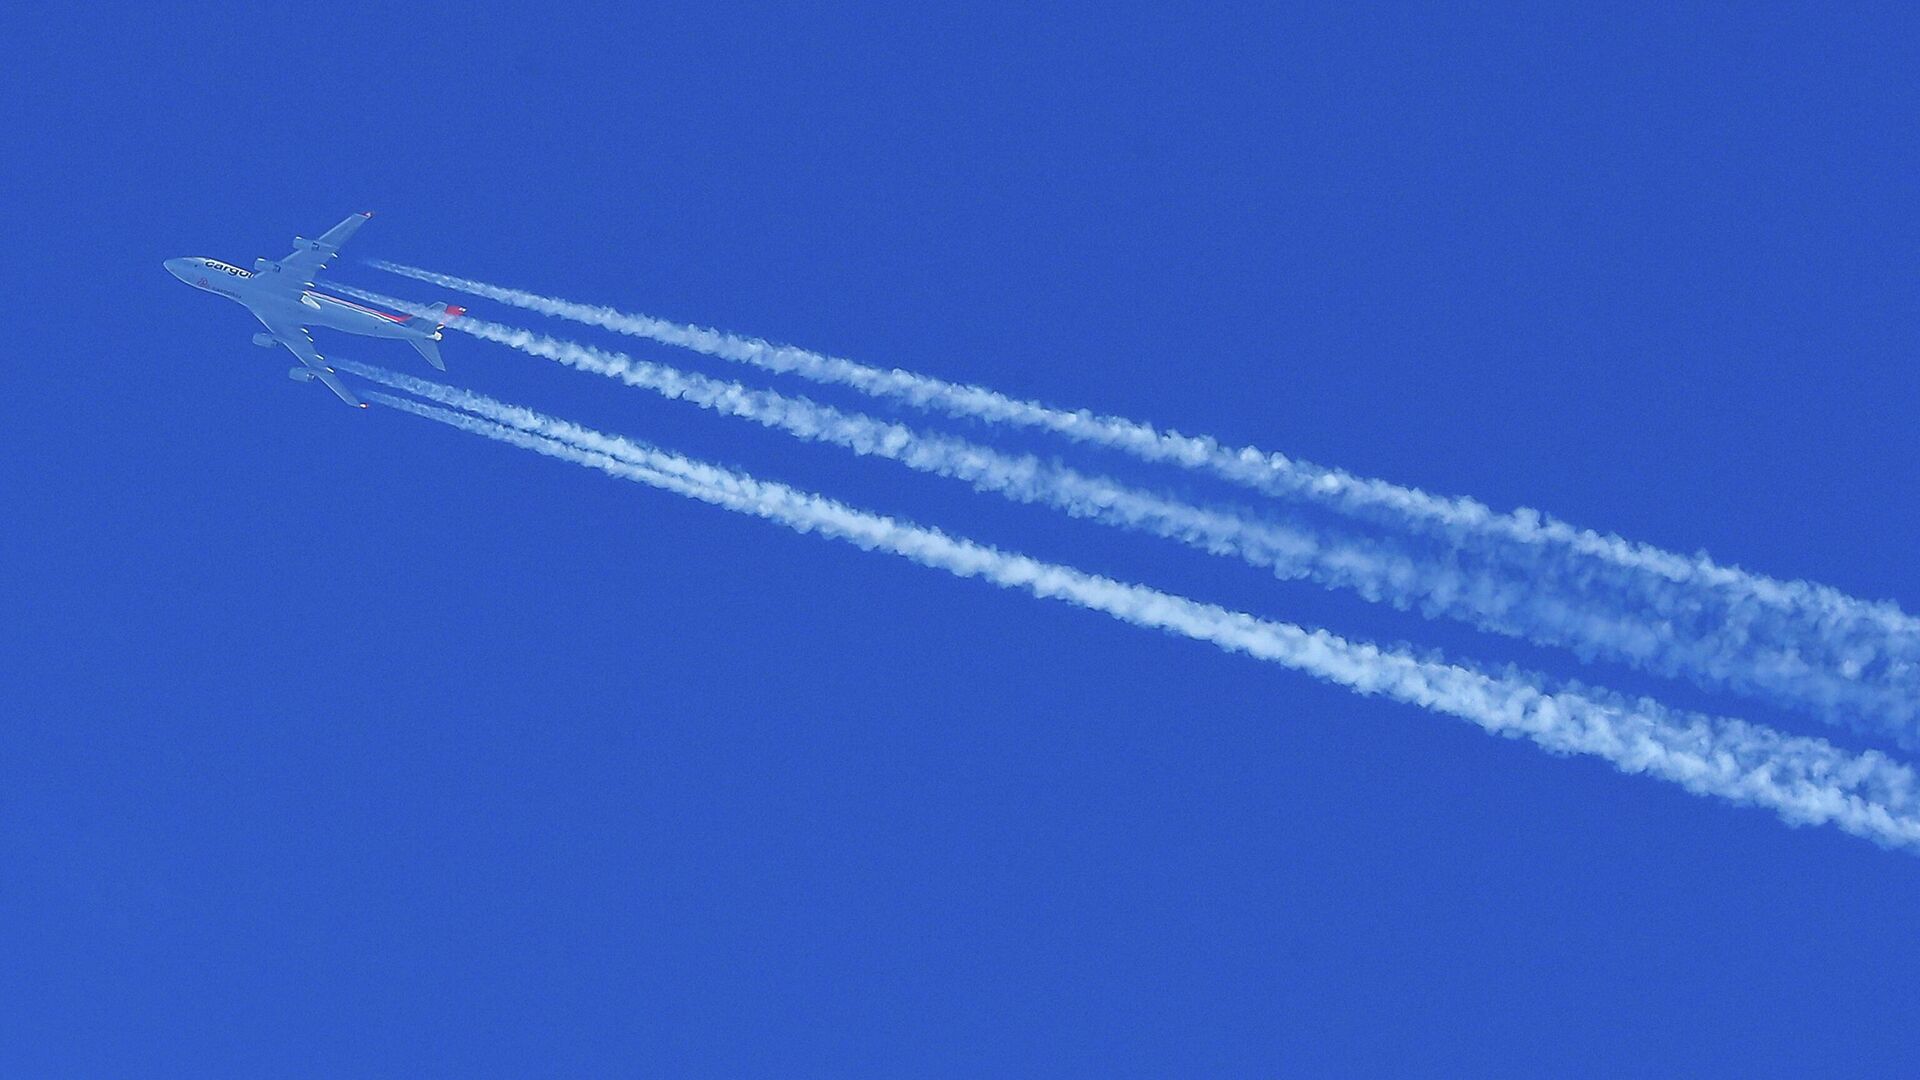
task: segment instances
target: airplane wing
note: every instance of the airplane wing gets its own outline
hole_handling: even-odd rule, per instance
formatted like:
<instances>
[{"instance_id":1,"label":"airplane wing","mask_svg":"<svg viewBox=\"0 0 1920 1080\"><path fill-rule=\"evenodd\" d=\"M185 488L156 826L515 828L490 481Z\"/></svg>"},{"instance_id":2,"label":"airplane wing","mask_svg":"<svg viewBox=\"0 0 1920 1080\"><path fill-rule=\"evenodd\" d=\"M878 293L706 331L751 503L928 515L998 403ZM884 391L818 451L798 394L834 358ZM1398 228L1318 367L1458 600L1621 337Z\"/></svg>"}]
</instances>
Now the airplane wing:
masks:
<instances>
[{"instance_id":1,"label":"airplane wing","mask_svg":"<svg viewBox=\"0 0 1920 1080\"><path fill-rule=\"evenodd\" d=\"M352 394L317 351L309 334L303 327L285 327L276 325L256 313L256 317L265 325L268 331L299 360L304 367L294 369L288 374L299 381L319 381L343 401L349 405L364 409L368 406Z\"/></svg>"},{"instance_id":2,"label":"airplane wing","mask_svg":"<svg viewBox=\"0 0 1920 1080\"><path fill-rule=\"evenodd\" d=\"M264 259L256 261L256 277L264 282L273 280L277 276L292 289L304 288L326 267L352 235L372 216L370 211L352 215L317 238L295 237L293 252L276 263Z\"/></svg>"}]
</instances>

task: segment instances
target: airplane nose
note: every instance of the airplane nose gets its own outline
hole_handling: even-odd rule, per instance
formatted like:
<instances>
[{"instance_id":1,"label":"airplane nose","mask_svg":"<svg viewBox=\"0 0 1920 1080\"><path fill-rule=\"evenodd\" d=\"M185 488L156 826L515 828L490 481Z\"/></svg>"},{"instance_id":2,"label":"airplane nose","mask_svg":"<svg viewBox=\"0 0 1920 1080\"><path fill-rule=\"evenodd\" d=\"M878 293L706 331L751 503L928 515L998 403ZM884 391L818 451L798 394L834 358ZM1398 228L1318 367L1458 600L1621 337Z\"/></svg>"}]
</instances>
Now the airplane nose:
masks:
<instances>
[{"instance_id":1,"label":"airplane nose","mask_svg":"<svg viewBox=\"0 0 1920 1080\"><path fill-rule=\"evenodd\" d=\"M187 279L186 260L181 258L166 260L163 265L175 277L183 281Z\"/></svg>"}]
</instances>

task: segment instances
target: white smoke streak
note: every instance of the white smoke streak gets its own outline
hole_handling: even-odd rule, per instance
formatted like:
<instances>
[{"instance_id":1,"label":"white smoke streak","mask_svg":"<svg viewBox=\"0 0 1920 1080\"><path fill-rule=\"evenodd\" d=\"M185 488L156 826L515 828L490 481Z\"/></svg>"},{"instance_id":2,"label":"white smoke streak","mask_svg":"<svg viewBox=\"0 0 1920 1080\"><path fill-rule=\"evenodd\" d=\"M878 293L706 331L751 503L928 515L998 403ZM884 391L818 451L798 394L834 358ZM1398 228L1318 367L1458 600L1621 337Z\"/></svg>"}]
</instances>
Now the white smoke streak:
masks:
<instances>
[{"instance_id":1,"label":"white smoke streak","mask_svg":"<svg viewBox=\"0 0 1920 1080\"><path fill-rule=\"evenodd\" d=\"M922 565L1108 614L1136 626L1164 631L1263 659L1369 695L1376 694L1468 720L1495 734L1529 739L1552 752L1599 756L1625 772L1659 776L1696 793L1771 809L1790 824L1826 823L1889 847L1920 850L1914 772L1874 751L1851 755L1817 739L1785 736L1754 724L1675 713L1649 701L1631 702L1573 689L1548 690L1538 679L1514 673L1498 676L1360 643L1017 555L853 508L815 495L587 429L479 395L441 387L449 399L482 411L477 417L375 392L373 400L477 434L783 525L907 558Z\"/></svg>"},{"instance_id":2,"label":"white smoke streak","mask_svg":"<svg viewBox=\"0 0 1920 1080\"><path fill-rule=\"evenodd\" d=\"M1487 630L1692 680L1703 686L1728 688L1809 710L1830 720L1881 719L1879 726L1905 745L1916 700L1908 694L1814 669L1797 656L1753 645L1734 648L1721 641L1679 636L1671 622L1608 609L1602 600L1563 596L1505 573L1493 576L1412 558L1386 544L1313 534L1219 510L1203 509L1025 456L1006 455L961 439L928 435L898 424L763 390L756 390L629 356L467 316L452 324L465 333L705 408L869 455L891 458L918 470L956 478L1017 501L1042 503L1076 516L1160 536L1270 570L1283 579L1303 578L1328 587L1351 589L1370 600L1460 620ZM417 394L420 388L392 382L406 377L343 361L345 369ZM374 293L343 291L425 314L428 309Z\"/></svg>"},{"instance_id":3,"label":"white smoke streak","mask_svg":"<svg viewBox=\"0 0 1920 1080\"><path fill-rule=\"evenodd\" d=\"M892 399L957 415L1033 428L1214 474L1271 494L1307 499L1359 517L1437 533L1452 544L1513 565L1525 578L1564 596L1612 597L1614 605L1724 651L1761 650L1746 668L1767 671L1767 682L1820 679L1832 685L1873 684L1865 693L1893 702L1893 711L1877 718L1853 717L1848 692L1820 694L1822 718L1879 731L1911 745L1920 713L1920 622L1891 603L1863 601L1814 582L1784 581L1717 564L1703 553L1689 557L1573 526L1526 507L1501 515L1473 499L1444 497L1247 447L1227 448L1210 437L1185 435L1124 418L1058 409L991 391L896 369L880 369L794 347L376 260L379 269L531 310ZM1713 677L1734 680L1738 673L1727 669Z\"/></svg>"},{"instance_id":4,"label":"white smoke streak","mask_svg":"<svg viewBox=\"0 0 1920 1080\"><path fill-rule=\"evenodd\" d=\"M1225 478L1274 494L1309 496L1354 510L1382 510L1467 531L1489 533L1528 543L1554 543L1608 562L1648 571L1668 579L1736 589L1773 604L1837 610L1852 618L1870 619L1889 630L1920 636L1920 622L1889 603L1862 601L1817 584L1773 579L1716 564L1703 555L1686 556L1563 523L1540 511L1525 507L1503 515L1470 498L1441 496L1250 447L1228 448L1209 436L1189 436L1122 417L1059 409L1013 398L983 387L954 383L898 369L882 369L802 349L598 305L583 304L383 260L369 260L375 268L542 313L715 356L959 415L1035 428L1123 450L1142 458L1210 470Z\"/></svg>"}]
</instances>

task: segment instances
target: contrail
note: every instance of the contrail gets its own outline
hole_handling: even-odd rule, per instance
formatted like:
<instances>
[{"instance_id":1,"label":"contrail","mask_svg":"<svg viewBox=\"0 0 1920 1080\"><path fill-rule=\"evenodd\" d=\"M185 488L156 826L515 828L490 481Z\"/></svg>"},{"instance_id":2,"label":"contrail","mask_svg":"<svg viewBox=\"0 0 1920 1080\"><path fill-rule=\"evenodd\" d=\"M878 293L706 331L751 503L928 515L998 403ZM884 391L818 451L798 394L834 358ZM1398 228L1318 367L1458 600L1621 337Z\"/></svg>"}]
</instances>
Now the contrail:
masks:
<instances>
[{"instance_id":1,"label":"contrail","mask_svg":"<svg viewBox=\"0 0 1920 1080\"><path fill-rule=\"evenodd\" d=\"M1705 686L1728 688L1809 710L1825 719L1869 726L1906 744L1917 697L1811 668L1796 656L1677 636L1671 623L1610 611L1594 599L1581 603L1503 574L1491 575L1415 559L1386 544L1314 534L1220 510L1204 509L1026 456L1010 456L961 439L920 433L910 427L731 382L467 316L452 325L463 332L696 405L868 455L890 458L915 469L958 479L1016 501L1046 504L1074 516L1160 536L1218 555L1232 556L1281 576L1354 591L1370 600L1467 622L1477 628L1615 660ZM427 395L407 377L343 360L342 368L409 392ZM405 310L418 307L393 298L343 289Z\"/></svg>"},{"instance_id":2,"label":"contrail","mask_svg":"<svg viewBox=\"0 0 1920 1080\"><path fill-rule=\"evenodd\" d=\"M1910 699L1920 698L1920 622L1891 603L1860 600L1818 583L1778 580L1716 563L1704 554L1687 556L1565 523L1528 507L1501 514L1472 499L1440 496L1250 447L1235 448L1126 418L1058 409L972 385L958 384L898 369L882 369L789 346L429 271L378 259L375 268L531 310L720 357L957 415L1028 427L1213 474L1270 494L1305 499L1369 520L1430 531L1461 547L1492 547L1535 581L1551 574L1561 591L1610 592L1633 599L1638 609L1700 637L1716 635L1730 642L1772 641L1780 651L1847 679L1879 677Z\"/></svg>"},{"instance_id":3,"label":"contrail","mask_svg":"<svg viewBox=\"0 0 1920 1080\"><path fill-rule=\"evenodd\" d=\"M900 556L928 567L1102 612L1127 623L1190 638L1285 666L1331 683L1460 717L1499 735L1528 738L1552 752L1600 756L1625 772L1658 775L1695 793L1768 808L1793 824L1826 823L1889 847L1920 849L1914 772L1874 751L1851 755L1821 740L1788 736L1754 724L1675 713L1649 701L1632 702L1577 688L1547 689L1538 679L1514 673L1498 676L1361 643L1022 556L846 506L832 500L572 424L469 392L440 388L479 413L475 416L377 392L371 399L454 427L785 526Z\"/></svg>"}]
</instances>

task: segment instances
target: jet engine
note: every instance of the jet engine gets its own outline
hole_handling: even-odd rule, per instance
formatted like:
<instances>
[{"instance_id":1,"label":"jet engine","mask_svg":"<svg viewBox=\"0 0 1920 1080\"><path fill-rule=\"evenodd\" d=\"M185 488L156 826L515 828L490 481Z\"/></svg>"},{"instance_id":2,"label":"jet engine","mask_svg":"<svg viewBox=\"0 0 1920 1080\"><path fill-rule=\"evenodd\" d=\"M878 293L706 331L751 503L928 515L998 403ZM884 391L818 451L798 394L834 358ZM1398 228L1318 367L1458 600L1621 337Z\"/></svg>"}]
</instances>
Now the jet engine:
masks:
<instances>
[{"instance_id":1,"label":"jet engine","mask_svg":"<svg viewBox=\"0 0 1920 1080\"><path fill-rule=\"evenodd\" d=\"M252 343L259 347L272 349L279 346L279 341L270 334L262 332L256 333L252 337Z\"/></svg>"},{"instance_id":2,"label":"jet engine","mask_svg":"<svg viewBox=\"0 0 1920 1080\"><path fill-rule=\"evenodd\" d=\"M259 273L277 273L280 269L279 263L263 258L257 258L255 261L255 270Z\"/></svg>"},{"instance_id":3,"label":"jet engine","mask_svg":"<svg viewBox=\"0 0 1920 1080\"><path fill-rule=\"evenodd\" d=\"M317 250L319 245L305 237L300 236L296 236L293 242L293 246L297 249L307 248Z\"/></svg>"},{"instance_id":4,"label":"jet engine","mask_svg":"<svg viewBox=\"0 0 1920 1080\"><path fill-rule=\"evenodd\" d=\"M299 382L311 382L316 376L315 372L305 367L295 367L289 370L288 376L291 380Z\"/></svg>"}]
</instances>

